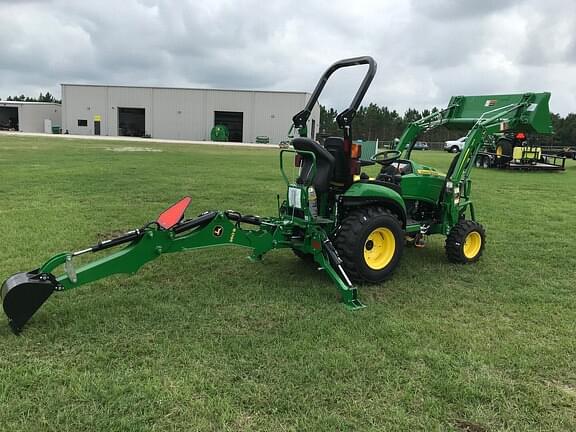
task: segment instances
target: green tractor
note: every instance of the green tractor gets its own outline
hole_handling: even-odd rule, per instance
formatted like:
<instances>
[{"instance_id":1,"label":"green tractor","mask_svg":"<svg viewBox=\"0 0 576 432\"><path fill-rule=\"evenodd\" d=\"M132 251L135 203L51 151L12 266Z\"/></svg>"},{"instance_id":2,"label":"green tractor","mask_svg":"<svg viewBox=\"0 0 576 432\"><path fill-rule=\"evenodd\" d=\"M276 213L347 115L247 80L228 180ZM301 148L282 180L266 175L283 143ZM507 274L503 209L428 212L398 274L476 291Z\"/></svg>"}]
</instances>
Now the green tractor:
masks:
<instances>
[{"instance_id":1,"label":"green tractor","mask_svg":"<svg viewBox=\"0 0 576 432\"><path fill-rule=\"evenodd\" d=\"M229 129L226 125L218 124L211 129L211 141L218 142L228 142L229 140Z\"/></svg>"},{"instance_id":2,"label":"green tractor","mask_svg":"<svg viewBox=\"0 0 576 432\"><path fill-rule=\"evenodd\" d=\"M361 160L361 148L352 140L352 125L355 114L376 72L376 62L370 57L357 57L336 62L323 74L305 108L293 117L293 127L301 136L291 140L292 148L280 150L280 169L287 186L284 201L278 200L278 215L274 217L244 215L236 211L208 211L189 219L183 216L192 199L186 197L162 213L157 219L117 237L78 251L58 253L35 270L13 274L1 286L3 307L13 331L17 334L37 310L53 293L67 290L119 273L133 274L145 264L163 254L211 247L234 245L250 249L252 261L260 261L265 253L273 249L288 248L307 262L314 263L328 274L338 289L343 303L350 309L362 308L355 283L379 283L388 278L400 262L406 237L421 245L428 234L446 235L446 254L451 261L459 263L476 262L485 248L485 231L475 218L469 174L483 134L493 132L494 128L525 126L539 121L528 108L533 105L533 95L518 96L516 102L501 107L493 104L477 113L462 152L455 157L446 175L410 160L410 152L419 133L436 123L457 123L471 115L466 107L471 98L458 98L446 109L409 126L395 149L377 153L368 161ZM337 115L337 122L342 131L342 137L328 137L322 145L306 136L308 119L328 79L337 69L367 64L367 72L349 107ZM111 249L115 251L77 268L74 263L76 256L98 254ZM371 178L361 171L364 165L381 165L379 176ZM535 112L547 111L547 107L539 103Z\"/></svg>"},{"instance_id":3,"label":"green tractor","mask_svg":"<svg viewBox=\"0 0 576 432\"><path fill-rule=\"evenodd\" d=\"M528 136L523 131L514 133L496 134L488 138L476 158L476 166L482 168L495 168L525 170L554 171L564 171L566 158L561 154L552 155L543 153L542 148L534 143L536 136ZM548 131L542 129L541 134L553 134L551 127Z\"/></svg>"}]
</instances>

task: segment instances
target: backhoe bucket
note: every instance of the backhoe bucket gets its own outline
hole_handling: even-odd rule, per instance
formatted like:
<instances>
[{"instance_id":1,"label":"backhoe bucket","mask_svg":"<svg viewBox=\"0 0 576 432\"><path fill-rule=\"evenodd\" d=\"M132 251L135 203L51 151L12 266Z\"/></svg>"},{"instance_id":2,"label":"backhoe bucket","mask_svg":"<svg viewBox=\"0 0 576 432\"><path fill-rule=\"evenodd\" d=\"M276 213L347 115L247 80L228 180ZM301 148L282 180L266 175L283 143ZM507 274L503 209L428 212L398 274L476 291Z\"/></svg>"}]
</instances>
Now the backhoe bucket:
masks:
<instances>
[{"instance_id":1,"label":"backhoe bucket","mask_svg":"<svg viewBox=\"0 0 576 432\"><path fill-rule=\"evenodd\" d=\"M26 273L24 272L14 274L3 283L0 291L4 310L9 319L9 323L14 333L19 333L24 325L42 305L55 290L54 282L47 274L40 274L38 270Z\"/></svg>"}]
</instances>

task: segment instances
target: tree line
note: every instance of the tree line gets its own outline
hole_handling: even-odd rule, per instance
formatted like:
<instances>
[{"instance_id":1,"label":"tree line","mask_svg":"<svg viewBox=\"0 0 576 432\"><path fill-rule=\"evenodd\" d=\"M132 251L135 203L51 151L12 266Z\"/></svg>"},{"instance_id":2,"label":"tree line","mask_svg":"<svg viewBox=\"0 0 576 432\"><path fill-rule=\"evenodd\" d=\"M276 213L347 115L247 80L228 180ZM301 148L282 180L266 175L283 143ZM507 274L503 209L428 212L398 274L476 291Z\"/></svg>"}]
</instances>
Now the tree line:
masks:
<instances>
[{"instance_id":1,"label":"tree line","mask_svg":"<svg viewBox=\"0 0 576 432\"><path fill-rule=\"evenodd\" d=\"M402 115L395 110L391 110L385 106L380 106L371 102L368 106L361 106L356 113L353 125L355 138L365 140L391 141L400 136L409 123L420 119L438 110L436 107L431 110L424 109L421 113L417 109L410 108ZM542 138L549 145L554 145L576 147L576 114L572 113L563 118L558 114L552 114L552 121L555 133L552 138ZM337 110L320 105L320 133L330 136L341 134L336 122ZM462 131L453 131L440 127L430 131L421 137L424 141L439 142L458 138L462 135Z\"/></svg>"},{"instance_id":2,"label":"tree line","mask_svg":"<svg viewBox=\"0 0 576 432\"><path fill-rule=\"evenodd\" d=\"M8 96L7 101L12 101L33 102L43 102L56 103L60 104L62 100L56 99L49 91L44 94L41 92L37 98L32 97L28 97L24 95L16 96ZM0 101L2 100L0 97Z\"/></svg>"}]
</instances>

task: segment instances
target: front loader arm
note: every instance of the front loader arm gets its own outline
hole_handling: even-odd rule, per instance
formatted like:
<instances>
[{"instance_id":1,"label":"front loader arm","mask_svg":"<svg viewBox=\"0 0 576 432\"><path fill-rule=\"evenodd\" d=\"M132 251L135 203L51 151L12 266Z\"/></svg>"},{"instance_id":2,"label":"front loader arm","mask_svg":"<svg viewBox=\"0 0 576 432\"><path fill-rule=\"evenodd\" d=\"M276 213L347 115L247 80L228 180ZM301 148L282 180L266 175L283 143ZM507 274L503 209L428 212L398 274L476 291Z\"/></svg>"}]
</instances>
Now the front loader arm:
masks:
<instances>
[{"instance_id":1,"label":"front loader arm","mask_svg":"<svg viewBox=\"0 0 576 432\"><path fill-rule=\"evenodd\" d=\"M409 124L402 134L399 140L394 149L403 153L402 158L409 159L409 151L405 151L410 148L412 144L416 139L424 130L422 126L419 122L414 122Z\"/></svg>"},{"instance_id":2,"label":"front loader arm","mask_svg":"<svg viewBox=\"0 0 576 432\"><path fill-rule=\"evenodd\" d=\"M440 126L445 125L451 122L454 110L460 102L460 99L456 99L454 103L449 104L448 107L438 111L435 111L428 115L416 121L409 124L402 134L394 149L403 153L402 156L403 159L409 159L413 144L421 133L434 129Z\"/></svg>"},{"instance_id":3,"label":"front loader arm","mask_svg":"<svg viewBox=\"0 0 576 432\"><path fill-rule=\"evenodd\" d=\"M443 229L447 234L456 223L462 214L469 208L474 220L474 208L470 196L471 181L470 176L474 162L484 142L485 137L498 132L513 130L519 127L524 127L528 124L535 128L542 127L538 124L531 124L528 115L530 109L534 111L534 94L526 93L518 103L512 103L483 113L467 134L463 149L456 157L457 159L448 172L442 202L444 208Z\"/></svg>"}]
</instances>

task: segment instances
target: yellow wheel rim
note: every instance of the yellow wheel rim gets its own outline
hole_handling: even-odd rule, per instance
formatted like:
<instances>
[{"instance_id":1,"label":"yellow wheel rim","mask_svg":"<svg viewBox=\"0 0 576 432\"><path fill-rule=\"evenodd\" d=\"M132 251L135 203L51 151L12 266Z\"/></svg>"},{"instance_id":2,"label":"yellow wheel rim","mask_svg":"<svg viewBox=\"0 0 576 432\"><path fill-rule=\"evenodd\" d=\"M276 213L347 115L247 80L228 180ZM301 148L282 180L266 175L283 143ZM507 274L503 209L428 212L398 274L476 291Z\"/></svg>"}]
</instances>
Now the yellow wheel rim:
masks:
<instances>
[{"instance_id":1,"label":"yellow wheel rim","mask_svg":"<svg viewBox=\"0 0 576 432\"><path fill-rule=\"evenodd\" d=\"M498 156L502 156L503 154L503 148L502 146L498 146L496 149L496 155Z\"/></svg>"},{"instance_id":2,"label":"yellow wheel rim","mask_svg":"<svg viewBox=\"0 0 576 432\"><path fill-rule=\"evenodd\" d=\"M463 250L464 256L468 259L472 259L476 257L480 251L482 244L482 238L479 232L473 231L467 235L464 243Z\"/></svg>"},{"instance_id":3,"label":"yellow wheel rim","mask_svg":"<svg viewBox=\"0 0 576 432\"><path fill-rule=\"evenodd\" d=\"M373 270L381 270L387 266L391 262L395 252L395 238L391 230L387 228L381 227L372 231L366 240L364 247L364 259L368 267Z\"/></svg>"}]
</instances>

